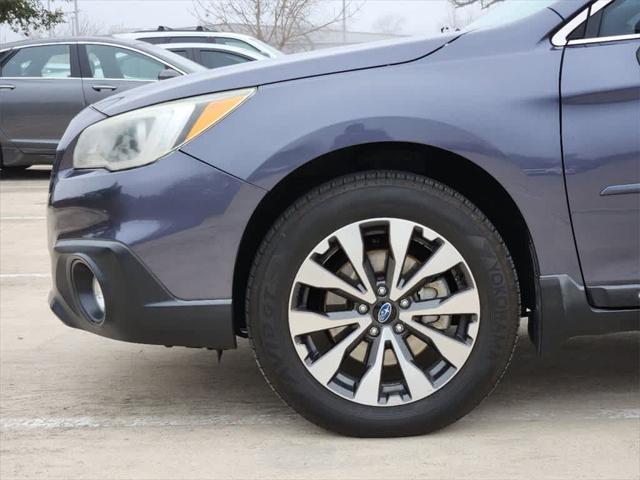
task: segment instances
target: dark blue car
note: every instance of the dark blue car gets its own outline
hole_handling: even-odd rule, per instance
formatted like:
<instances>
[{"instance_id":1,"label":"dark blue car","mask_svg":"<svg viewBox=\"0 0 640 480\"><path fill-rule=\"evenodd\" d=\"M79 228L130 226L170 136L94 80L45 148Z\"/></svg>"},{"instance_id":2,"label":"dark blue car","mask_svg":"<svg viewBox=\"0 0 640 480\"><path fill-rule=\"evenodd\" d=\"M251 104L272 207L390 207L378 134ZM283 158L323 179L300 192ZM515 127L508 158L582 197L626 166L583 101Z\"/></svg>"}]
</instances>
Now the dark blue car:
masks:
<instances>
[{"instance_id":1,"label":"dark blue car","mask_svg":"<svg viewBox=\"0 0 640 480\"><path fill-rule=\"evenodd\" d=\"M119 340L163 345L232 349L238 337L249 337L263 374L282 398L310 421L346 435L395 436L419 434L441 428L469 412L496 386L511 358L521 317L528 317L529 335L541 353L550 351L571 336L639 329L640 319L640 0L507 0L468 30L443 36L308 54L192 75L116 95L84 110L70 125L59 147L49 198L49 232L54 284L50 300L52 309L67 325Z\"/></svg>"}]
</instances>

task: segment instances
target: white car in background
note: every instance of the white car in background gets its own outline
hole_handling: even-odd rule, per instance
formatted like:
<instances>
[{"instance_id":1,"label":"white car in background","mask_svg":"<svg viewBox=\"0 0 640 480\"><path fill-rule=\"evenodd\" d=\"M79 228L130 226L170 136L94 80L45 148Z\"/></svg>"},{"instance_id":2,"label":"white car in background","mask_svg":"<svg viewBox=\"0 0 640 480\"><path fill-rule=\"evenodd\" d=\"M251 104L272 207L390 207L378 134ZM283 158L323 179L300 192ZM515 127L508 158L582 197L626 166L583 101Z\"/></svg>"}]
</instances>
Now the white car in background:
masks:
<instances>
[{"instance_id":1,"label":"white car in background","mask_svg":"<svg viewBox=\"0 0 640 480\"><path fill-rule=\"evenodd\" d=\"M197 27L194 29L185 29L175 30L168 27L160 26L157 30L115 34L113 36L116 38L135 39L158 45L159 44L176 43L209 43L217 45L222 45L240 48L259 53L267 57L274 58L285 55L283 53L260 40L248 35L226 32L212 31L202 27Z\"/></svg>"},{"instance_id":2,"label":"white car in background","mask_svg":"<svg viewBox=\"0 0 640 480\"><path fill-rule=\"evenodd\" d=\"M267 60L269 57L247 49L218 44L206 43L197 43L176 43L158 44L157 46L168 50L184 57L209 69L211 69L255 61Z\"/></svg>"}]
</instances>

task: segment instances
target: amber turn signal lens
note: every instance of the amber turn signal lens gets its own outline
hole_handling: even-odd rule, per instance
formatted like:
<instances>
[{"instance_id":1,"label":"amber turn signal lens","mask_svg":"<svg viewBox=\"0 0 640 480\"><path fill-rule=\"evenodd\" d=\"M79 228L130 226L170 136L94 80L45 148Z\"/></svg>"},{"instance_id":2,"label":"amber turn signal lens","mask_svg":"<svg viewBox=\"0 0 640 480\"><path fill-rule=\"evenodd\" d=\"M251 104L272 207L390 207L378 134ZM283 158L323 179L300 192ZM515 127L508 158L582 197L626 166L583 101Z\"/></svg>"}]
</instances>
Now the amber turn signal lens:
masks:
<instances>
[{"instance_id":1,"label":"amber turn signal lens","mask_svg":"<svg viewBox=\"0 0 640 480\"><path fill-rule=\"evenodd\" d=\"M193 125L186 137L185 142L190 140L218 122L235 109L250 96L245 94L214 101L210 103L205 107L200 115Z\"/></svg>"}]
</instances>

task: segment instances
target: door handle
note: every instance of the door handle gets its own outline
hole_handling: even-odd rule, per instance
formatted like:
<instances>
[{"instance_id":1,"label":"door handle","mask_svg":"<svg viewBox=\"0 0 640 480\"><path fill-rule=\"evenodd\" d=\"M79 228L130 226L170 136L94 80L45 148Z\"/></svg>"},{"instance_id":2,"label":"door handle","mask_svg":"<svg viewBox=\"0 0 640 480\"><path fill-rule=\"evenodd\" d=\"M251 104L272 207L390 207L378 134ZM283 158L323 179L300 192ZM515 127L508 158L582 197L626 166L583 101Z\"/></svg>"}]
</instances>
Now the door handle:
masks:
<instances>
[{"instance_id":1,"label":"door handle","mask_svg":"<svg viewBox=\"0 0 640 480\"><path fill-rule=\"evenodd\" d=\"M109 91L113 91L117 89L117 86L109 85L93 85L92 88L93 90L98 91L108 90Z\"/></svg>"},{"instance_id":2,"label":"door handle","mask_svg":"<svg viewBox=\"0 0 640 480\"><path fill-rule=\"evenodd\" d=\"M13 90L16 88L15 85L9 84L0 84L0 90Z\"/></svg>"}]
</instances>

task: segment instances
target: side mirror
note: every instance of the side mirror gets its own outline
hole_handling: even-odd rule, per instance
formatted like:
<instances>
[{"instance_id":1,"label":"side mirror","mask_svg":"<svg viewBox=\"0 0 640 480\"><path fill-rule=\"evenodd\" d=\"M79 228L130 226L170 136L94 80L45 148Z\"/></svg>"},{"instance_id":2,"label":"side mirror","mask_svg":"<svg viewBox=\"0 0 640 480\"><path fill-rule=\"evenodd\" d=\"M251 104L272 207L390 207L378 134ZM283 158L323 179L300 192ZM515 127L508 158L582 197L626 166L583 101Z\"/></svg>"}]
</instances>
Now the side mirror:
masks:
<instances>
[{"instance_id":1,"label":"side mirror","mask_svg":"<svg viewBox=\"0 0 640 480\"><path fill-rule=\"evenodd\" d=\"M158 80L164 80L181 76L181 74L175 70L168 68L164 68L166 69L161 70L159 74L158 75Z\"/></svg>"}]
</instances>

